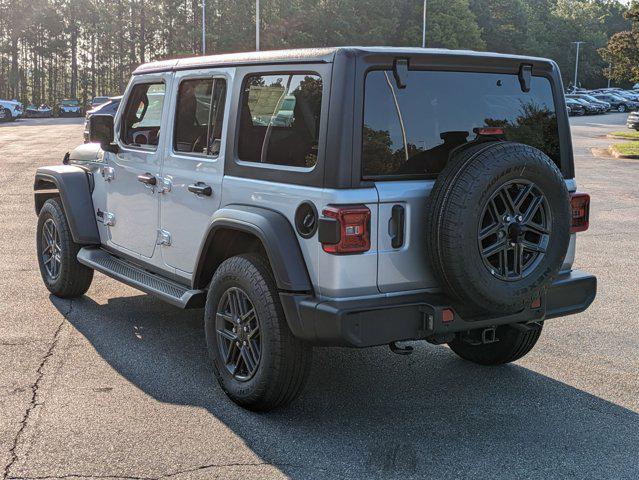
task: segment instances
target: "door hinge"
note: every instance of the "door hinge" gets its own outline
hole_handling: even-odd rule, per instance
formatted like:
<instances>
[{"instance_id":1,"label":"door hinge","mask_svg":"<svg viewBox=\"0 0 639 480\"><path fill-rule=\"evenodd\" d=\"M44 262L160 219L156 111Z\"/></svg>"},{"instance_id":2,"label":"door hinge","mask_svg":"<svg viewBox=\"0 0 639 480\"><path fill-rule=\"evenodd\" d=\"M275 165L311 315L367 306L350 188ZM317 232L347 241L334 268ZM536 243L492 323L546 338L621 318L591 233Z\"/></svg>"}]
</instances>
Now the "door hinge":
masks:
<instances>
[{"instance_id":1,"label":"door hinge","mask_svg":"<svg viewBox=\"0 0 639 480\"><path fill-rule=\"evenodd\" d=\"M161 229L159 230L158 231L158 237L156 243L158 245L170 246L171 244L171 233L165 230Z\"/></svg>"},{"instance_id":2,"label":"door hinge","mask_svg":"<svg viewBox=\"0 0 639 480\"><path fill-rule=\"evenodd\" d=\"M105 181L109 182L110 181L114 179L114 170L112 167L106 166L102 168L101 173Z\"/></svg>"},{"instance_id":3,"label":"door hinge","mask_svg":"<svg viewBox=\"0 0 639 480\"><path fill-rule=\"evenodd\" d=\"M104 218L103 222L105 226L114 226L115 224L115 213L105 212L103 218Z\"/></svg>"}]
</instances>

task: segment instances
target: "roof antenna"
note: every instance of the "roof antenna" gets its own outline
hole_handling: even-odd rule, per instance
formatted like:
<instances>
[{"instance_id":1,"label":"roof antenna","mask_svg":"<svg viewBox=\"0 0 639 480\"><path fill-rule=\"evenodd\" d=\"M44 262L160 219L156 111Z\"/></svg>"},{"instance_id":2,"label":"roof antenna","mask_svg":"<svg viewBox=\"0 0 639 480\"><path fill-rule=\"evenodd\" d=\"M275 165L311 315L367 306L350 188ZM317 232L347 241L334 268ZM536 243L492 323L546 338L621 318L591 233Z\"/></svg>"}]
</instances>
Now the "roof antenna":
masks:
<instances>
[{"instance_id":1,"label":"roof antenna","mask_svg":"<svg viewBox=\"0 0 639 480\"><path fill-rule=\"evenodd\" d=\"M399 89L403 89L407 87L405 81L408 74L408 59L396 59L393 63L393 74L396 84Z\"/></svg>"}]
</instances>

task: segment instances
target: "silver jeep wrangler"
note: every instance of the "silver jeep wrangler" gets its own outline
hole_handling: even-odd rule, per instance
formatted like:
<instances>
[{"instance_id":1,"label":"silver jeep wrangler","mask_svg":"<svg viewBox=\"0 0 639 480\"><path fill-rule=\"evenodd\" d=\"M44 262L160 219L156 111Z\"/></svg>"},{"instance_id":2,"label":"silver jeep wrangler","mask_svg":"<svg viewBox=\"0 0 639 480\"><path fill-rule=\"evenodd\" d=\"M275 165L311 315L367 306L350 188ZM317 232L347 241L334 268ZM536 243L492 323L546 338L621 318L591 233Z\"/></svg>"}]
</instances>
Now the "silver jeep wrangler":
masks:
<instances>
[{"instance_id":1,"label":"silver jeep wrangler","mask_svg":"<svg viewBox=\"0 0 639 480\"><path fill-rule=\"evenodd\" d=\"M576 192L570 131L558 65L546 59L464 51L353 47L219 55L142 64L134 73L115 116L95 114L90 119L90 141L67 155L63 165L38 168L35 180L38 258L44 283L54 296L76 298L89 289L94 269L181 308L204 308L206 341L218 383L233 401L251 410L266 410L292 402L302 389L309 372L313 345L360 347L387 345L398 354L410 353L411 347L396 342L416 339L449 346L461 358L487 366L517 360L534 348L545 320L584 311L596 296L596 278L572 269L575 252L575 233L588 228L589 195Z\"/></svg>"}]
</instances>

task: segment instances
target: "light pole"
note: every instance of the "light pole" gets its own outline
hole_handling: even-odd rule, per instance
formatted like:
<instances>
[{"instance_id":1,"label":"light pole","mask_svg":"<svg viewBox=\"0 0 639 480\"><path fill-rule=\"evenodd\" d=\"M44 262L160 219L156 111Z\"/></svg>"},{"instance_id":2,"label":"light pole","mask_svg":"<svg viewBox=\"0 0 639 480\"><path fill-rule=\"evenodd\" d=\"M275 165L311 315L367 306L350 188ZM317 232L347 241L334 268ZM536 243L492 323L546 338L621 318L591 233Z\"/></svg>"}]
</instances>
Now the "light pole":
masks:
<instances>
[{"instance_id":1,"label":"light pole","mask_svg":"<svg viewBox=\"0 0 639 480\"><path fill-rule=\"evenodd\" d=\"M426 48L426 18L427 4L427 0L424 0L423 5L423 18L422 39L422 48Z\"/></svg>"},{"instance_id":2,"label":"light pole","mask_svg":"<svg viewBox=\"0 0 639 480\"><path fill-rule=\"evenodd\" d=\"M607 87L610 88L611 84L611 83L612 65L610 61L609 66L609 71L608 82Z\"/></svg>"},{"instance_id":3,"label":"light pole","mask_svg":"<svg viewBox=\"0 0 639 480\"><path fill-rule=\"evenodd\" d=\"M256 35L255 39L256 43L256 51L260 51L260 4L259 0L256 0Z\"/></svg>"},{"instance_id":4,"label":"light pole","mask_svg":"<svg viewBox=\"0 0 639 480\"><path fill-rule=\"evenodd\" d=\"M205 31L206 27L205 18L206 14L205 9L206 11L206 0L202 0L202 55L205 55L206 51L206 41L205 39L206 35Z\"/></svg>"},{"instance_id":5,"label":"light pole","mask_svg":"<svg viewBox=\"0 0 639 480\"><path fill-rule=\"evenodd\" d=\"M577 84L578 78L578 69L579 59L580 45L587 42L581 41L571 42L576 45L576 59L575 63L574 84L574 88L578 88L578 82Z\"/></svg>"}]
</instances>

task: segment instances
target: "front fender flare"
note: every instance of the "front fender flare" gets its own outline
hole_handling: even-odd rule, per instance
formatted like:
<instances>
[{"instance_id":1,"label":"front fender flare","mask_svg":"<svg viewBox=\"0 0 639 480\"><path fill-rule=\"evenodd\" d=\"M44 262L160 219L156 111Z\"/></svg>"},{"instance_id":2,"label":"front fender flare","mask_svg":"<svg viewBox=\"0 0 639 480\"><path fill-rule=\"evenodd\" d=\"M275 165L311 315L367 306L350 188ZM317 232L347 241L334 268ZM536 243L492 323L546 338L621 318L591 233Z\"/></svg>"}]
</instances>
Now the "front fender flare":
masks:
<instances>
[{"instance_id":1,"label":"front fender flare","mask_svg":"<svg viewBox=\"0 0 639 480\"><path fill-rule=\"evenodd\" d=\"M254 235L260 240L268 256L278 288L285 291L294 292L312 292L312 286L306 266L297 237L288 219L278 212L260 207L241 205L230 205L215 212L199 251L195 272L193 278L193 285L199 285L202 281L201 277L205 267L204 262L209 249L213 244L216 233L223 229L235 230Z\"/></svg>"},{"instance_id":2,"label":"front fender flare","mask_svg":"<svg viewBox=\"0 0 639 480\"><path fill-rule=\"evenodd\" d=\"M91 180L85 170L81 167L68 165L58 165L37 168L34 184L34 191L36 214L40 211L45 201L55 195L50 190L57 190L60 197L74 242L81 245L89 245L100 244L100 238L95 217L94 208L91 193Z\"/></svg>"}]
</instances>

